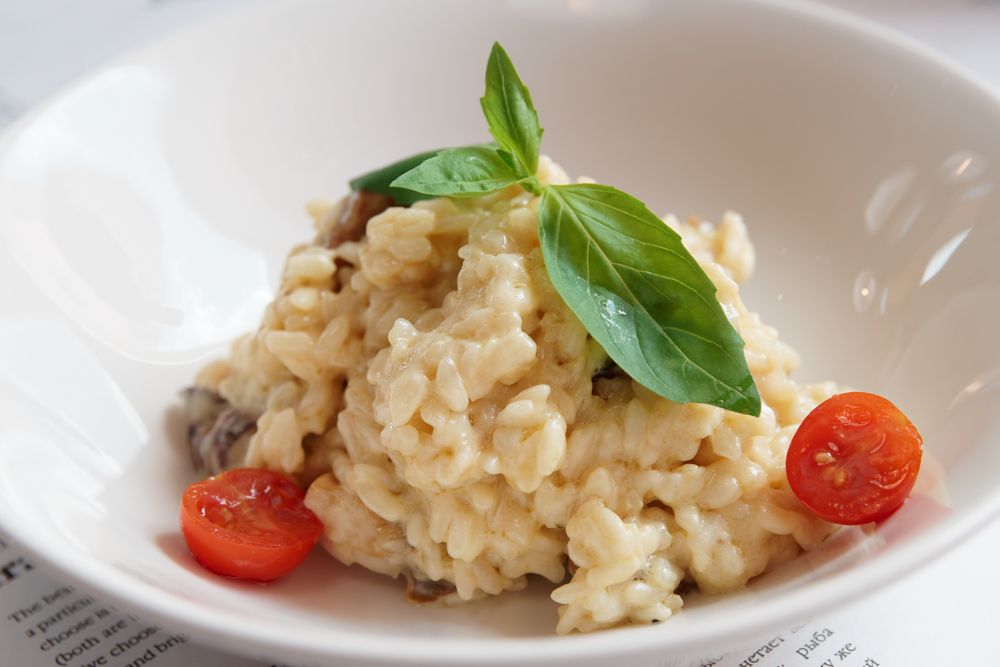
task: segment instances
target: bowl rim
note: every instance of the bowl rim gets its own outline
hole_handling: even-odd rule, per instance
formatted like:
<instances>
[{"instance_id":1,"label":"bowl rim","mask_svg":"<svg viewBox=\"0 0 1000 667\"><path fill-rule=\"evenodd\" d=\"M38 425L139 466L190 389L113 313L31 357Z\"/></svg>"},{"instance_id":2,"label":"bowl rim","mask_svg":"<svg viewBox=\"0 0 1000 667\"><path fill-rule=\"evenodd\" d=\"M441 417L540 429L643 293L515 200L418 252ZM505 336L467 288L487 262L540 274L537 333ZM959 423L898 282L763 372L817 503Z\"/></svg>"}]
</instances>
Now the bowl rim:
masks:
<instances>
[{"instance_id":1,"label":"bowl rim","mask_svg":"<svg viewBox=\"0 0 1000 667\"><path fill-rule=\"evenodd\" d=\"M703 624L680 635L658 633L654 627L630 627L585 634L518 638L465 638L407 637L388 642L367 642L368 636L333 627L320 638L308 632L290 633L260 621L233 623L228 616L197 601L163 597L160 588L140 580L123 577L119 570L95 559L74 561L72 566L47 547L48 542L25 523L0 513L0 525L14 546L52 574L111 603L194 638L201 643L242 655L279 657L283 660L345 659L358 664L414 664L463 665L472 654L481 665L500 665L524 659L540 664L581 658L588 663L661 649L676 649L688 654L719 651L719 638L724 636L726 650L807 619L817 613L843 607L862 595L875 592L916 573L1000 515L1000 487L978 507L956 523L916 538L907 549L890 559L858 564L849 571L761 603L768 612L742 616L736 624ZM924 43L861 16L811 0L742 0L742 4L823 24L831 30L879 42L908 57L914 65L934 71L964 85L1000 116L1000 93L989 82ZM116 65L150 57L175 43L205 33L253 13L265 14L314 0L256 0L250 4L228 9L127 51L57 89L0 133L0 158L17 138L63 99Z\"/></svg>"}]
</instances>

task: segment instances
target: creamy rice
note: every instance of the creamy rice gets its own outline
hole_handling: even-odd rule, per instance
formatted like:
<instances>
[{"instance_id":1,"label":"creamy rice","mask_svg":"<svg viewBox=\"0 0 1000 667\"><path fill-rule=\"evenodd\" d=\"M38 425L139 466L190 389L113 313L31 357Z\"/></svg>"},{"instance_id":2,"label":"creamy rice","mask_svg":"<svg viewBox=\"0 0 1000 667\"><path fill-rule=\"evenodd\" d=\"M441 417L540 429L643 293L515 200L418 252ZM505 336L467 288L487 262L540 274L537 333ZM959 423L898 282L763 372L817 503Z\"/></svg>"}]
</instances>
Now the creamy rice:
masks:
<instances>
[{"instance_id":1,"label":"creamy rice","mask_svg":"<svg viewBox=\"0 0 1000 667\"><path fill-rule=\"evenodd\" d=\"M716 286L724 311L746 341L745 355L765 405L757 418L701 404L674 404L620 375L591 380L607 359L549 284L537 237L537 198L514 186L496 195L461 201L437 199L383 212L369 220L366 237L329 249L317 243L295 247L288 260L277 297L267 310L259 330L236 341L229 359L206 366L197 380L258 420L244 464L288 472L308 487L307 502L327 526L323 545L342 562L421 582L449 582L446 604L522 588L531 573L554 582L560 633L666 620L683 605L677 589L685 580L712 594L741 588L751 578L815 546L833 529L800 507L787 486L783 458L797 424L816 404L834 393L833 384L801 385L790 379L799 357L740 300L738 287L753 271L754 253L741 217L728 212L717 226L666 218ZM312 204L319 240L338 217L340 204ZM539 176L544 183L568 182L560 168L543 158Z\"/></svg>"}]
</instances>

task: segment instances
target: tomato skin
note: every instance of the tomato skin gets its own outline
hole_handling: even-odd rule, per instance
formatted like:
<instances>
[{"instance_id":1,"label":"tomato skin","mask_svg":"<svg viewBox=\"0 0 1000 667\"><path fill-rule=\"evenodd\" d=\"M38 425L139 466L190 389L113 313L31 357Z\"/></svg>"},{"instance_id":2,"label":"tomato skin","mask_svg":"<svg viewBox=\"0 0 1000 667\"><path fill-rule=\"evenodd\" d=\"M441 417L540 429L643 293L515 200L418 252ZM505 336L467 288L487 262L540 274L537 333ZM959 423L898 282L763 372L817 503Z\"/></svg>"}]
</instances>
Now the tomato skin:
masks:
<instances>
[{"instance_id":1,"label":"tomato skin","mask_svg":"<svg viewBox=\"0 0 1000 667\"><path fill-rule=\"evenodd\" d=\"M882 520L897 510L909 496L918 475L922 454L922 438L908 418L891 402L878 395L862 392L849 392L833 396L819 405L804 419L792 439L786 457L786 474L792 490L801 502L821 518L837 524L855 525Z\"/></svg>"},{"instance_id":2,"label":"tomato skin","mask_svg":"<svg viewBox=\"0 0 1000 667\"><path fill-rule=\"evenodd\" d=\"M181 532L193 556L209 570L226 576L265 582L284 576L303 561L324 531L323 525L313 512L304 505L304 493L287 476L271 471L245 468L228 471L193 484L186 489L182 499L180 517Z\"/></svg>"}]
</instances>

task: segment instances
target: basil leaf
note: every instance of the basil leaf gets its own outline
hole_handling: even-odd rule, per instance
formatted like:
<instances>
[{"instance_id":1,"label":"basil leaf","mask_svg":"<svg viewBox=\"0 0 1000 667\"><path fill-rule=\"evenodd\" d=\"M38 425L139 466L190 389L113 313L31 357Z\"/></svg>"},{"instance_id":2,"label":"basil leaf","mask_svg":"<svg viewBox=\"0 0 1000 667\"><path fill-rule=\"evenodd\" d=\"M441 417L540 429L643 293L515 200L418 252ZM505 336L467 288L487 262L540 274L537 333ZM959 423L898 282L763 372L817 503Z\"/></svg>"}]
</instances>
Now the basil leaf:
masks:
<instances>
[{"instance_id":1,"label":"basil leaf","mask_svg":"<svg viewBox=\"0 0 1000 667\"><path fill-rule=\"evenodd\" d=\"M694 402L706 403L753 416L760 414L761 401L743 354L744 341L729 322L715 296L715 286L684 247L678 234L669 228L639 200L610 186L590 184L545 187L539 211L541 248L549 277L561 297L615 362L634 379L656 393L679 403Z\"/></svg>"},{"instance_id":2,"label":"basil leaf","mask_svg":"<svg viewBox=\"0 0 1000 667\"><path fill-rule=\"evenodd\" d=\"M398 188L404 188L433 196L468 197L479 196L500 190L525 179L515 171L491 145L484 145L445 150L418 165L394 180L391 185Z\"/></svg>"},{"instance_id":3,"label":"basil leaf","mask_svg":"<svg viewBox=\"0 0 1000 667\"><path fill-rule=\"evenodd\" d=\"M390 184L398 177L438 154L441 150L433 150L408 157L391 164L352 179L349 183L352 190L373 192L391 197L399 205L408 206L418 201L431 198L435 196L394 187Z\"/></svg>"},{"instance_id":4,"label":"basil leaf","mask_svg":"<svg viewBox=\"0 0 1000 667\"><path fill-rule=\"evenodd\" d=\"M534 176L536 172L542 131L539 125L538 116L531 99L530 93L519 77L510 59L499 43L494 43L487 66L485 81L485 92L480 101L492 135L501 149L508 151L515 158L522 176Z\"/></svg>"}]
</instances>

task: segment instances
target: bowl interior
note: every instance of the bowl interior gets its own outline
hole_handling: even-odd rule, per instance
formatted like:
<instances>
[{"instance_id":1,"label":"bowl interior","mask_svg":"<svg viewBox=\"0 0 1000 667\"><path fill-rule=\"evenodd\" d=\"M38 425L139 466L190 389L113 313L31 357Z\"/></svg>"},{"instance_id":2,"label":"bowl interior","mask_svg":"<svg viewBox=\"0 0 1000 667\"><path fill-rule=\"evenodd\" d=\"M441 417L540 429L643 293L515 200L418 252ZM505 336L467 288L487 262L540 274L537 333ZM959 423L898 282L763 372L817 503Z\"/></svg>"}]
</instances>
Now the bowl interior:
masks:
<instances>
[{"instance_id":1,"label":"bowl interior","mask_svg":"<svg viewBox=\"0 0 1000 667\"><path fill-rule=\"evenodd\" d=\"M606 1L467 3L461 1L334 3L299 0L258 6L186 32L107 66L25 119L0 143L0 300L0 513L5 530L61 573L168 624L239 649L279 653L285 659L339 656L358 659L457 662L474 650L480 661L575 659L596 665L610 653L702 650L721 637L733 641L864 592L915 567L974 528L998 507L998 429L1000 267L992 255L999 241L1000 104L977 86L913 48L828 11L778 2ZM799 380L826 380L885 394L905 410L925 435L927 459L915 499L877 530L844 530L824 547L732 596L698 599L665 626L625 629L588 637L552 638L556 612L544 585L458 610L421 610L405 604L397 584L314 553L303 570L267 589L221 580L193 565L176 530L177 498L192 474L176 433L177 391L234 336L254 326L277 281L286 250L312 233L302 203L342 195L347 178L415 151L487 139L478 105L485 59L494 39L503 42L530 87L546 131L542 149L574 175L588 175L636 194L657 211L716 219L728 208L743 213L757 247L758 267L744 297L803 357Z\"/></svg>"}]
</instances>

